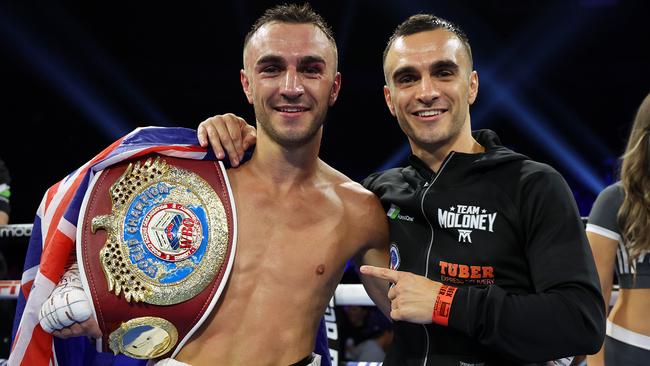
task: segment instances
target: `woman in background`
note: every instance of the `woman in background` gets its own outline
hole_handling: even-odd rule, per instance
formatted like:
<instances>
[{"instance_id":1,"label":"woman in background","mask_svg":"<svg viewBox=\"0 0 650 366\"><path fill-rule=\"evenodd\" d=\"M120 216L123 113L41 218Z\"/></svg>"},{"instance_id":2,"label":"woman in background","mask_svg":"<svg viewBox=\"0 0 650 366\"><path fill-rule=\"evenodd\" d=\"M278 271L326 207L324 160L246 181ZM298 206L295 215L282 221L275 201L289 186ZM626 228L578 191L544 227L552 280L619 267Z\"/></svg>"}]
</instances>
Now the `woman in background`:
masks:
<instances>
[{"instance_id":1,"label":"woman in background","mask_svg":"<svg viewBox=\"0 0 650 366\"><path fill-rule=\"evenodd\" d=\"M620 289L618 298L608 317L606 337L603 347L598 354L588 357L588 366L650 365L650 188L650 93L643 101L636 115L622 161L621 180L603 190L594 203L587 226L587 234L595 259L606 304L610 302L614 270L618 278Z\"/></svg>"}]
</instances>

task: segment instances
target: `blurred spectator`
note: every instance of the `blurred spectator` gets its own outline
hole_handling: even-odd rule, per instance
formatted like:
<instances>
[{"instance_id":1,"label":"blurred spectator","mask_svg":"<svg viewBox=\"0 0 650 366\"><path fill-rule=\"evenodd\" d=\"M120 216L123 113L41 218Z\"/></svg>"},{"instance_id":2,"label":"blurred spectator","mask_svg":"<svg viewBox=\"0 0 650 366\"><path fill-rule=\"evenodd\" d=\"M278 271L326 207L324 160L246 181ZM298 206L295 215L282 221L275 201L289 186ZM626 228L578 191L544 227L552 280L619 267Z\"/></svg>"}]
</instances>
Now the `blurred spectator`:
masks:
<instances>
[{"instance_id":1,"label":"blurred spectator","mask_svg":"<svg viewBox=\"0 0 650 366\"><path fill-rule=\"evenodd\" d=\"M338 319L340 319L339 330L341 344L344 348L344 359L349 361L352 360L352 352L355 346L368 338L369 334L367 323L369 308L364 306L354 305L341 306L342 314Z\"/></svg>"},{"instance_id":2,"label":"blurred spectator","mask_svg":"<svg viewBox=\"0 0 650 366\"><path fill-rule=\"evenodd\" d=\"M0 300L0 314L3 314L4 320L0 321L0 366L3 362L2 358L8 356L10 343L12 317L7 315L12 314L15 304L14 300ZM9 202L10 194L10 177L9 172L4 162L0 159L0 225L5 225L9 223L10 206ZM7 273L7 264L4 256L2 252L2 247L0 247L0 280L6 279Z\"/></svg>"},{"instance_id":3,"label":"blurred spectator","mask_svg":"<svg viewBox=\"0 0 650 366\"><path fill-rule=\"evenodd\" d=\"M361 361L376 362L384 360L386 350L392 341L393 337L392 323L382 314L378 310L368 314L367 319L367 326L369 338L356 345L350 352L350 360L355 361Z\"/></svg>"},{"instance_id":4,"label":"blurred spectator","mask_svg":"<svg viewBox=\"0 0 650 366\"><path fill-rule=\"evenodd\" d=\"M6 225L9 221L10 207L9 203L10 193L10 178L8 170L2 160L0 160L0 225Z\"/></svg>"},{"instance_id":5,"label":"blurred spectator","mask_svg":"<svg viewBox=\"0 0 650 366\"><path fill-rule=\"evenodd\" d=\"M4 225L8 224L9 220L10 208L9 200L10 196L10 177L9 172L4 162L0 158L0 225ZM4 256L0 250L0 279L5 279L7 274L7 265Z\"/></svg>"},{"instance_id":6,"label":"blurred spectator","mask_svg":"<svg viewBox=\"0 0 650 366\"><path fill-rule=\"evenodd\" d=\"M342 307L342 316L340 316L339 331L341 343L344 348L344 360L351 361L383 361L385 350L392 341L392 324L377 308L373 307L351 305Z\"/></svg>"},{"instance_id":7,"label":"blurred spectator","mask_svg":"<svg viewBox=\"0 0 650 366\"><path fill-rule=\"evenodd\" d=\"M366 307L354 305L342 306L343 316L338 318L342 320L340 324L341 345L345 348L344 353L344 358L347 360L351 360L352 355L351 353L356 345L367 338L366 331L366 320L368 313L368 308Z\"/></svg>"}]
</instances>

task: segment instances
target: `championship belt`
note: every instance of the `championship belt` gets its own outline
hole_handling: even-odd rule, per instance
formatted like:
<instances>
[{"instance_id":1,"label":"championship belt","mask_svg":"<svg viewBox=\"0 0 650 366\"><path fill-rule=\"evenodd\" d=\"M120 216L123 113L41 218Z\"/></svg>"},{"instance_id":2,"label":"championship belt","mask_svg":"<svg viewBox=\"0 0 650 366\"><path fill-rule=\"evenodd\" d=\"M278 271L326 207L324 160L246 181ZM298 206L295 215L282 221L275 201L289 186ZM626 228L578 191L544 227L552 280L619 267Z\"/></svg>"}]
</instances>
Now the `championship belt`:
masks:
<instances>
[{"instance_id":1,"label":"championship belt","mask_svg":"<svg viewBox=\"0 0 650 366\"><path fill-rule=\"evenodd\" d=\"M235 209L224 167L220 162L193 160L157 156L119 164L105 169L94 178L82 204L79 221L82 229L77 234L77 257L85 290L94 307L93 311L104 337L96 342L98 351L122 353L134 358L145 359L175 356L210 314L226 284L235 254Z\"/></svg>"}]
</instances>

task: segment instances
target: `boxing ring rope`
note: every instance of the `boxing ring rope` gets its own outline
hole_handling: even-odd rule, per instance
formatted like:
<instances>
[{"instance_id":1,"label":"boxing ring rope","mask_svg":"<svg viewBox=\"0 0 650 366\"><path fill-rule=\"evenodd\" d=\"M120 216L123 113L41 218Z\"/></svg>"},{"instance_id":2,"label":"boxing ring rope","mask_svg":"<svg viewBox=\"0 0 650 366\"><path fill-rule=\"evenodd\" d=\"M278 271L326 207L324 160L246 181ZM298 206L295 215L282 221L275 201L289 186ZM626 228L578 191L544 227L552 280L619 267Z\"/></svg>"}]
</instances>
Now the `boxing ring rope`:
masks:
<instances>
[{"instance_id":1,"label":"boxing ring rope","mask_svg":"<svg viewBox=\"0 0 650 366\"><path fill-rule=\"evenodd\" d=\"M350 305L369 306L373 306L375 305L370 298L361 284L339 284L336 290L334 298L334 303L338 306ZM16 299L20 290L20 280L0 280L0 300Z\"/></svg>"},{"instance_id":2,"label":"boxing ring rope","mask_svg":"<svg viewBox=\"0 0 650 366\"><path fill-rule=\"evenodd\" d=\"M2 242L6 239L17 238L23 238L27 240L31 235L33 224L12 224L8 225L0 225L0 238Z\"/></svg>"},{"instance_id":3,"label":"boxing ring rope","mask_svg":"<svg viewBox=\"0 0 650 366\"><path fill-rule=\"evenodd\" d=\"M20 280L0 280L0 300L16 299L20 290Z\"/></svg>"}]
</instances>

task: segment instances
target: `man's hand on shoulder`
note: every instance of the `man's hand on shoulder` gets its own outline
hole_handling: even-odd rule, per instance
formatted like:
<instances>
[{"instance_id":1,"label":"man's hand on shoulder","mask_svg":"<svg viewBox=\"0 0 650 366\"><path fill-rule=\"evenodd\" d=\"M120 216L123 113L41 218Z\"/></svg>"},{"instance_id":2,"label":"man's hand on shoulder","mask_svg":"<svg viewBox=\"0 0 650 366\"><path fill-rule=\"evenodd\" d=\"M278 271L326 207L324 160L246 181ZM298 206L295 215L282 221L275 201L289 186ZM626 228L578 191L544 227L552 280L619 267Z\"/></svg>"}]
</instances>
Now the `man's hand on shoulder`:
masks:
<instances>
[{"instance_id":1,"label":"man's hand on shoulder","mask_svg":"<svg viewBox=\"0 0 650 366\"><path fill-rule=\"evenodd\" d=\"M233 114L232 113L211 117L200 123L197 129L197 135L199 142L202 147L207 147L209 143L218 159L223 159L226 153L230 157L231 166L237 167L243 158L245 152L248 148L256 143L256 128L250 125L243 119Z\"/></svg>"},{"instance_id":2,"label":"man's hand on shoulder","mask_svg":"<svg viewBox=\"0 0 650 366\"><path fill-rule=\"evenodd\" d=\"M364 265L360 267L360 272L365 275L389 281L393 284L388 292L388 297L391 303L390 317L394 320L406 321L412 323L425 324L432 323L432 316L436 299L440 290L442 284L428 279L425 277L408 272L398 271L385 268Z\"/></svg>"}]
</instances>

